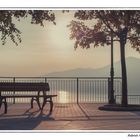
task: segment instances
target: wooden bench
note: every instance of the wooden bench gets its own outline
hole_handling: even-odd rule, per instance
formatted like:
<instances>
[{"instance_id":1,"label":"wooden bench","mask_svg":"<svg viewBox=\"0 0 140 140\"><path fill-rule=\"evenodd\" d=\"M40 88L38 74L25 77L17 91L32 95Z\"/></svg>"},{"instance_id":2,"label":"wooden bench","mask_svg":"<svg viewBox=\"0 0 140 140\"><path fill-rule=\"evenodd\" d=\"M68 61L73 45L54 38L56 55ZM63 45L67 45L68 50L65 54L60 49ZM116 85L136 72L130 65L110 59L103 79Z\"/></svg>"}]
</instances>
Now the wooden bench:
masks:
<instances>
[{"instance_id":1,"label":"wooden bench","mask_svg":"<svg viewBox=\"0 0 140 140\"><path fill-rule=\"evenodd\" d=\"M21 82L22 83L16 82L13 83L9 82L0 82L0 109L3 103L4 105L4 109L5 109L4 113L7 113L7 107L8 109L7 102L7 98L31 98L31 108L33 108L33 102L36 101L40 110L42 111L46 103L49 102L50 104L50 113L52 113L53 107L53 102L52 98L58 96L56 95L46 95L46 92L51 90L50 89L50 88L48 83L29 83L23 82L25 83ZM21 94L16 95L18 94L2 94L2 92L12 92L10 91L15 92L37 92L37 94L34 94L30 95L26 93L26 94L21 93L23 94L19 95ZM42 106L41 106L39 98L43 98L43 101ZM41 96L41 90L43 94Z\"/></svg>"}]
</instances>

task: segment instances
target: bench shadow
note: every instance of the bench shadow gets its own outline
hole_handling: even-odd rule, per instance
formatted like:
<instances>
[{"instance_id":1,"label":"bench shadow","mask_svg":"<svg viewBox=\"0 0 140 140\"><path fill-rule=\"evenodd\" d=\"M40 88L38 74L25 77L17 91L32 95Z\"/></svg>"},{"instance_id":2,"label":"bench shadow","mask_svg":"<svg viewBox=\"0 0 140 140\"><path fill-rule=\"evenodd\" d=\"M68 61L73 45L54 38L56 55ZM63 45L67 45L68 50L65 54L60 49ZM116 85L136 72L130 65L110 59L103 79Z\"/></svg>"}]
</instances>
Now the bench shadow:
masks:
<instances>
[{"instance_id":1,"label":"bench shadow","mask_svg":"<svg viewBox=\"0 0 140 140\"><path fill-rule=\"evenodd\" d=\"M132 111L130 112L136 115L136 116L140 117L140 111Z\"/></svg>"},{"instance_id":2,"label":"bench shadow","mask_svg":"<svg viewBox=\"0 0 140 140\"><path fill-rule=\"evenodd\" d=\"M44 113L38 110L34 111L35 112L30 112L30 109L28 109L28 110L23 113L24 114L18 115L7 115L7 118L4 118L0 120L0 130L32 130L36 128L42 121L52 121L54 120L53 116L52 118L50 113L46 114L42 114Z\"/></svg>"}]
</instances>

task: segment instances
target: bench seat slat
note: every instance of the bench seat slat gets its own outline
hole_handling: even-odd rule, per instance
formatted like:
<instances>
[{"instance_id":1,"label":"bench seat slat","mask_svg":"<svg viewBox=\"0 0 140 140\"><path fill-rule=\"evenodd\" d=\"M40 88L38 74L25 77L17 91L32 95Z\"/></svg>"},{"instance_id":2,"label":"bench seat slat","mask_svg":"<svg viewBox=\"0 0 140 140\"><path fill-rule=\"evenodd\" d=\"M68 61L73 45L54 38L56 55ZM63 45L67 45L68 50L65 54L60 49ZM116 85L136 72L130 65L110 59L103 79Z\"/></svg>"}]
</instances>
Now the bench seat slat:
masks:
<instances>
[{"instance_id":1,"label":"bench seat slat","mask_svg":"<svg viewBox=\"0 0 140 140\"><path fill-rule=\"evenodd\" d=\"M8 82L4 83L5 82L0 82L0 91L49 91L50 90L49 85L48 83L12 83Z\"/></svg>"},{"instance_id":2,"label":"bench seat slat","mask_svg":"<svg viewBox=\"0 0 140 140\"><path fill-rule=\"evenodd\" d=\"M3 95L0 97L13 98L28 98L29 97L30 98L34 97L38 97L38 95ZM52 97L56 97L58 95L45 95L45 97L50 98ZM44 97L43 95L39 95L39 97Z\"/></svg>"}]
</instances>

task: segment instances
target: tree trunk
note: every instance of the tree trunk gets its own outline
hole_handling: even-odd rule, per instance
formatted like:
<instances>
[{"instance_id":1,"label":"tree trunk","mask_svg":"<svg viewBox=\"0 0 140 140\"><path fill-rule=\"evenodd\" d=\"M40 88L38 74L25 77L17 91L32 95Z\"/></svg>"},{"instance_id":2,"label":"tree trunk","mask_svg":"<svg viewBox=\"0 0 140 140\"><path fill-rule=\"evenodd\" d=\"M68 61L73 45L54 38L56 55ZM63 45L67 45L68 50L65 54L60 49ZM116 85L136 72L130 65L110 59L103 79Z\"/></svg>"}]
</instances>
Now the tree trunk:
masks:
<instances>
[{"instance_id":1,"label":"tree trunk","mask_svg":"<svg viewBox=\"0 0 140 140\"><path fill-rule=\"evenodd\" d=\"M122 106L127 106L128 104L127 93L128 95L127 86L127 73L126 69L125 54L125 45L124 41L120 39L120 47L121 61L121 65L122 79L122 103L121 101Z\"/></svg>"}]
</instances>

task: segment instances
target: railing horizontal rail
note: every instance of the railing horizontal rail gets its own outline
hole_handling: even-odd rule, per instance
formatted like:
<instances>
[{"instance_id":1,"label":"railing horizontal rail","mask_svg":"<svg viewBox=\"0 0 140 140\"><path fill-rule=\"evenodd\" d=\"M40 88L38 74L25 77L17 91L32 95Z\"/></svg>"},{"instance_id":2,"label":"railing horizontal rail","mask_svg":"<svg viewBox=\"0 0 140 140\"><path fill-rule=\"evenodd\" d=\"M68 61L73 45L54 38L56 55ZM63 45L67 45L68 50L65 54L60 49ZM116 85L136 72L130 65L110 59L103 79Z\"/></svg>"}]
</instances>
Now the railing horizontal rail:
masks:
<instances>
[{"instance_id":1,"label":"railing horizontal rail","mask_svg":"<svg viewBox=\"0 0 140 140\"><path fill-rule=\"evenodd\" d=\"M134 97L136 96L140 96L140 95L128 95L128 97L129 97L133 96L131 97L135 96ZM123 95L115 95L116 97L119 96L121 97Z\"/></svg>"},{"instance_id":2,"label":"railing horizontal rail","mask_svg":"<svg viewBox=\"0 0 140 140\"><path fill-rule=\"evenodd\" d=\"M4 77L0 76L0 78L9 78L14 79L12 78L21 79L19 78L28 79L28 78L35 79L42 79L46 78L57 79L78 79L76 78L81 79L107 79L110 77ZM121 77L116 77L113 79L121 79Z\"/></svg>"},{"instance_id":3,"label":"railing horizontal rail","mask_svg":"<svg viewBox=\"0 0 140 140\"><path fill-rule=\"evenodd\" d=\"M131 95L127 95L128 99L128 104L140 104L140 94L135 94ZM117 103L121 104L119 103L121 103L121 99L122 95L115 95L116 104Z\"/></svg>"}]
</instances>

